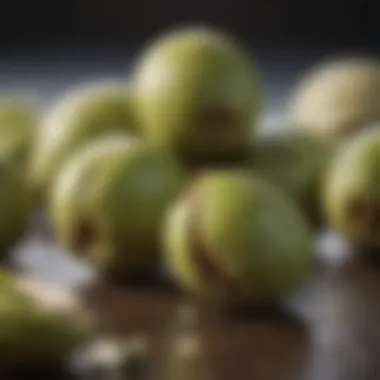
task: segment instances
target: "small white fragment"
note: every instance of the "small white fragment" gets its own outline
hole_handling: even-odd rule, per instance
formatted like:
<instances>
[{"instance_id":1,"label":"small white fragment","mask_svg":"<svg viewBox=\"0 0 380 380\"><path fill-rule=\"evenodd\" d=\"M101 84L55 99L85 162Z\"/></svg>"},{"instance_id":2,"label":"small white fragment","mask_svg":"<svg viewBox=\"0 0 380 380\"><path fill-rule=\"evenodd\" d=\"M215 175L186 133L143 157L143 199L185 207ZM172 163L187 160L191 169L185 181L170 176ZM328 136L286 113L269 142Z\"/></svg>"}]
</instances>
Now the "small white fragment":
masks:
<instances>
[{"instance_id":1,"label":"small white fragment","mask_svg":"<svg viewBox=\"0 0 380 380\"><path fill-rule=\"evenodd\" d=\"M53 313L70 314L79 314L83 311L79 300L74 293L58 286L52 285L46 282L34 279L35 278L24 276L19 276L15 282L15 286L19 291L33 299L39 307L45 310Z\"/></svg>"},{"instance_id":2,"label":"small white fragment","mask_svg":"<svg viewBox=\"0 0 380 380\"><path fill-rule=\"evenodd\" d=\"M189 328L193 327L196 322L197 322L197 317L198 317L196 308L193 305L189 304L185 304L180 306L178 311L177 313L178 323L180 327Z\"/></svg>"},{"instance_id":3,"label":"small white fragment","mask_svg":"<svg viewBox=\"0 0 380 380\"><path fill-rule=\"evenodd\" d=\"M347 255L350 251L350 247L347 241L336 235L336 234L326 230L316 243L316 251L319 257L328 264L334 265L338 265L347 258Z\"/></svg>"},{"instance_id":4,"label":"small white fragment","mask_svg":"<svg viewBox=\"0 0 380 380\"><path fill-rule=\"evenodd\" d=\"M121 354L120 346L112 339L102 339L92 344L85 352L85 353L81 359L87 364L91 366L92 365L108 367L112 367L120 362Z\"/></svg>"},{"instance_id":5,"label":"small white fragment","mask_svg":"<svg viewBox=\"0 0 380 380\"><path fill-rule=\"evenodd\" d=\"M143 356L147 353L148 349L148 343L146 337L137 336L136 337L130 338L124 347L124 358L128 357L130 355L136 356L138 357Z\"/></svg>"},{"instance_id":6,"label":"small white fragment","mask_svg":"<svg viewBox=\"0 0 380 380\"><path fill-rule=\"evenodd\" d=\"M188 358L195 357L197 356L200 350L199 339L198 340L196 336L187 336L182 338L177 342L177 346L176 349L180 357L184 358Z\"/></svg>"}]
</instances>

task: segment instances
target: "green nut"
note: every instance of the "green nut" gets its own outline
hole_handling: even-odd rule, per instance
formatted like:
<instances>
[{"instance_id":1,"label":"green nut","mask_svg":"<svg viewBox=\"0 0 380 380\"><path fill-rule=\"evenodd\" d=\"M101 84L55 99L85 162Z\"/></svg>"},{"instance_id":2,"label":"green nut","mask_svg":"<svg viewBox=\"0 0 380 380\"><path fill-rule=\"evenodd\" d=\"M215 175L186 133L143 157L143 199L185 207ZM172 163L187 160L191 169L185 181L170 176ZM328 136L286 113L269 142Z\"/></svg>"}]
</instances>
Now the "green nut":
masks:
<instances>
[{"instance_id":1,"label":"green nut","mask_svg":"<svg viewBox=\"0 0 380 380\"><path fill-rule=\"evenodd\" d=\"M27 368L33 368L59 364L90 336L92 325L88 319L77 314L63 313L43 307L40 301L41 294L35 298L22 291L18 286L16 278L9 278L8 283L12 282L12 286L0 289L0 348L2 352L0 360L0 370L19 369L21 365Z\"/></svg>"},{"instance_id":2,"label":"green nut","mask_svg":"<svg viewBox=\"0 0 380 380\"><path fill-rule=\"evenodd\" d=\"M257 117L261 107L260 91L256 69L241 46L223 33L207 28L194 27L174 30L153 41L138 59L132 82L136 99L136 112L141 123L142 133L148 143L173 150L188 162L202 163L212 161L228 160L240 153L247 142L253 120Z\"/></svg>"},{"instance_id":3,"label":"green nut","mask_svg":"<svg viewBox=\"0 0 380 380\"><path fill-rule=\"evenodd\" d=\"M32 206L32 194L26 183L25 178L13 167L9 161L4 160L0 160L0 207L1 211L0 218L0 257L21 238L26 231L29 225Z\"/></svg>"},{"instance_id":4,"label":"green nut","mask_svg":"<svg viewBox=\"0 0 380 380\"><path fill-rule=\"evenodd\" d=\"M325 139L334 145L338 144L347 137L365 128L370 124L380 119L380 62L374 59L365 57L351 57L324 62L307 73L294 90L289 107L290 118L298 126Z\"/></svg>"},{"instance_id":5,"label":"green nut","mask_svg":"<svg viewBox=\"0 0 380 380\"><path fill-rule=\"evenodd\" d=\"M311 263L312 237L310 229L297 208L290 199L272 185L261 179L253 177L244 171L221 170L204 174L194 181L193 186L173 205L168 214L163 232L163 248L169 270L183 288L196 296L222 305L237 306L275 301L292 291L296 290L309 273Z\"/></svg>"},{"instance_id":6,"label":"green nut","mask_svg":"<svg viewBox=\"0 0 380 380\"><path fill-rule=\"evenodd\" d=\"M275 185L279 186L284 191L295 200L297 204L308 218L312 225L318 225L322 221L320 200L321 196L320 194L325 172L330 161L331 151L330 146L321 139L313 135L307 134L306 132L293 129L284 129L278 132L257 136L252 143L252 149L248 161L251 168L255 172Z\"/></svg>"},{"instance_id":7,"label":"green nut","mask_svg":"<svg viewBox=\"0 0 380 380\"><path fill-rule=\"evenodd\" d=\"M323 195L324 209L327 219L333 228L351 240L364 246L378 249L380 245L379 229L380 225L380 195L379 191L380 183L380 132L379 125L375 124L374 127L347 141L337 152L330 166L326 177Z\"/></svg>"},{"instance_id":8,"label":"green nut","mask_svg":"<svg viewBox=\"0 0 380 380\"><path fill-rule=\"evenodd\" d=\"M48 113L34 144L30 167L30 180L37 193L45 194L52 180L62 164L86 143L96 138L117 132L134 135L136 126L133 116L131 94L115 85L111 84L101 85L85 86L67 93Z\"/></svg>"},{"instance_id":9,"label":"green nut","mask_svg":"<svg viewBox=\"0 0 380 380\"><path fill-rule=\"evenodd\" d=\"M0 157L9 160L11 164L23 173L27 171L27 162L28 162L33 139L39 128L39 111L35 104L24 99L0 95Z\"/></svg>"},{"instance_id":10,"label":"green nut","mask_svg":"<svg viewBox=\"0 0 380 380\"><path fill-rule=\"evenodd\" d=\"M50 213L53 227L57 239L66 248L76 253L102 270L123 275L128 275L154 268L158 261L158 232L164 211L171 201L184 186L186 175L181 165L170 154L136 144L132 146L127 144L116 149L98 149L104 142L94 143L85 151L76 155L66 164L53 185L50 200Z\"/></svg>"}]
</instances>

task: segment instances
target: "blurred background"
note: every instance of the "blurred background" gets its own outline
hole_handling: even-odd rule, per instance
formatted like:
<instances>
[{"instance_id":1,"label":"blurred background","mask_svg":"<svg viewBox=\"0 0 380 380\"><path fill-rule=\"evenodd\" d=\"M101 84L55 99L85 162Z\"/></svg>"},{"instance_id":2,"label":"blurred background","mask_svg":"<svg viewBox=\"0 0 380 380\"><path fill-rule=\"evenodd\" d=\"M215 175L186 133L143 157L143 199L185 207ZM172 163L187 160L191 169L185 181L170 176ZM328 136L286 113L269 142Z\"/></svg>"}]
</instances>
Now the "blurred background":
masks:
<instances>
[{"instance_id":1,"label":"blurred background","mask_svg":"<svg viewBox=\"0 0 380 380\"><path fill-rule=\"evenodd\" d=\"M260 65L266 80L268 103L271 115L280 111L284 104L286 91L294 81L311 63L327 56L350 53L375 53L378 48L378 27L375 1L353 2L338 0L322 0L311 2L296 0L279 1L257 0L253 2L237 0L194 0L188 1L162 0L158 2L145 0L127 2L123 0L67 0L11 1L7 0L2 5L0 16L0 90L27 91L48 101L65 88L76 82L99 77L116 78L126 75L128 64L136 51L145 41L160 31L183 22L211 23L233 33L246 42Z\"/></svg>"}]
</instances>

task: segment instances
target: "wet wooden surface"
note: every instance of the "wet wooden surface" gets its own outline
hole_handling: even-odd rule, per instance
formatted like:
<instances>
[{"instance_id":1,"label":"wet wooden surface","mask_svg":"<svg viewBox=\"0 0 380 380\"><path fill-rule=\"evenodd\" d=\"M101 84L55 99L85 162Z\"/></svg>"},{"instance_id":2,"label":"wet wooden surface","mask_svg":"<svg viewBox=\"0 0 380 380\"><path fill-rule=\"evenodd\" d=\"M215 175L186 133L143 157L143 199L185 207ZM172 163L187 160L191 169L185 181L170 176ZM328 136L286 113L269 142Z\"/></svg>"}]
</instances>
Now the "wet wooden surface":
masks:
<instances>
[{"instance_id":1,"label":"wet wooden surface","mask_svg":"<svg viewBox=\"0 0 380 380\"><path fill-rule=\"evenodd\" d=\"M95 308L101 318L103 326L120 336L145 336L148 340L156 360L155 367L149 378L154 379L201 379L224 380L237 379L274 380L278 379L337 380L375 380L380 378L380 268L377 263L364 260L348 253L338 261L321 263L316 274L299 294L276 309L256 310L244 316L231 315L202 306L196 307L192 301L175 292L170 287L155 285L126 285L97 282L88 288L87 297L88 304ZM181 344L190 338L196 346L196 360L187 357L185 352L181 358ZM192 310L192 320L184 322L185 315ZM173 367L177 374L172 378Z\"/></svg>"},{"instance_id":2,"label":"wet wooden surface","mask_svg":"<svg viewBox=\"0 0 380 380\"><path fill-rule=\"evenodd\" d=\"M96 309L104 327L119 336L131 337L142 336L148 339L148 344L152 351L154 360L152 371L147 378L152 379L226 379L280 379L295 378L306 359L308 348L308 332L301 319L284 309L274 310L256 310L246 315L228 315L221 311L211 309L206 306L201 306L165 287L153 289L142 286L125 286L100 283L94 285L88 298L89 303Z\"/></svg>"},{"instance_id":3,"label":"wet wooden surface","mask_svg":"<svg viewBox=\"0 0 380 380\"><path fill-rule=\"evenodd\" d=\"M254 310L244 315L233 315L204 306L200 306L165 283L155 281L124 284L84 276L82 281L75 280L73 286L79 289L87 306L96 312L104 332L113 334L121 338L143 338L147 340L151 358L148 372L142 380L186 380L191 379L228 380L232 379L277 380L380 380L380 267L378 263L360 258L344 246L335 246L339 239L335 238L316 250L317 266L316 272L299 293L275 308ZM34 275L43 277L47 270L53 278L70 274L77 264L71 267L54 260L63 255L57 252L53 242L40 258L47 266L36 271ZM20 262L27 261L40 252L36 246L31 250L27 243L23 250ZM47 234L41 241L42 246L47 244L49 238Z\"/></svg>"}]
</instances>

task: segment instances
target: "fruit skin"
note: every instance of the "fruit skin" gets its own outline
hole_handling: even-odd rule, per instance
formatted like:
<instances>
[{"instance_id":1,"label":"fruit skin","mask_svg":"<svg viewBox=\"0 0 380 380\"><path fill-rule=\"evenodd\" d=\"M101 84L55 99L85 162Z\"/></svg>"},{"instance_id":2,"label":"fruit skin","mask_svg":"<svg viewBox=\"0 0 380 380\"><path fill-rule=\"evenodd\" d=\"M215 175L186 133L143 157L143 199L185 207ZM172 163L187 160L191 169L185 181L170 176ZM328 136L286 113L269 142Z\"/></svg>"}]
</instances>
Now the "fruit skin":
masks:
<instances>
[{"instance_id":1,"label":"fruit skin","mask_svg":"<svg viewBox=\"0 0 380 380\"><path fill-rule=\"evenodd\" d=\"M0 160L0 207L1 211L0 218L0 258L4 258L10 248L19 240L26 231L28 227L31 213L32 203L32 194L27 185L25 178L16 170L12 167L8 161Z\"/></svg>"},{"instance_id":2,"label":"fruit skin","mask_svg":"<svg viewBox=\"0 0 380 380\"><path fill-rule=\"evenodd\" d=\"M11 277L7 268L5 267L0 266L0 292L2 292L12 286L12 281Z\"/></svg>"},{"instance_id":3,"label":"fruit skin","mask_svg":"<svg viewBox=\"0 0 380 380\"><path fill-rule=\"evenodd\" d=\"M136 113L141 123L142 134L148 143L174 150L187 162L192 162L226 161L238 155L246 144L252 123L256 119L261 108L260 89L258 77L254 66L245 52L235 41L221 32L205 27L189 27L174 30L165 34L151 43L138 59L132 82L135 96Z\"/></svg>"},{"instance_id":4,"label":"fruit skin","mask_svg":"<svg viewBox=\"0 0 380 380\"><path fill-rule=\"evenodd\" d=\"M135 132L136 124L133 117L131 94L116 85L108 84L96 84L84 86L68 92L46 116L40 131L36 139L30 166L30 181L37 192L44 194L48 188L50 183L62 164L73 154L86 143L96 138L117 132L122 132L130 134Z\"/></svg>"},{"instance_id":5,"label":"fruit skin","mask_svg":"<svg viewBox=\"0 0 380 380\"><path fill-rule=\"evenodd\" d=\"M55 235L60 244L106 272L120 276L129 276L155 268L158 261L158 232L164 210L185 184L186 174L180 163L169 154L139 144L118 149L100 149L96 143L85 152L79 153L70 160L59 175L52 189L50 200L50 214Z\"/></svg>"},{"instance_id":6,"label":"fruit skin","mask_svg":"<svg viewBox=\"0 0 380 380\"><path fill-rule=\"evenodd\" d=\"M8 160L24 174L26 170L33 138L39 126L40 112L35 104L25 99L0 95L0 157Z\"/></svg>"},{"instance_id":7,"label":"fruit skin","mask_svg":"<svg viewBox=\"0 0 380 380\"><path fill-rule=\"evenodd\" d=\"M352 57L333 60L323 63L315 68L303 78L295 89L289 108L290 118L296 125L320 136L333 144L338 144L348 136L361 130L376 121L380 120L380 62L374 59L365 57L359 58Z\"/></svg>"},{"instance_id":8,"label":"fruit skin","mask_svg":"<svg viewBox=\"0 0 380 380\"><path fill-rule=\"evenodd\" d=\"M8 274L7 287L0 288L0 347L2 354L0 360L0 370L19 370L21 365L27 368L38 368L49 365L57 365L79 345L89 338L93 325L87 317L56 311L44 309L38 301L17 289L17 279Z\"/></svg>"},{"instance_id":9,"label":"fruit skin","mask_svg":"<svg viewBox=\"0 0 380 380\"><path fill-rule=\"evenodd\" d=\"M279 187L295 200L298 205L307 217L313 226L319 226L322 220L320 200L322 182L331 157L331 147L321 139L313 135L288 127L275 132L264 134L257 136L253 139L251 151L248 157L247 162L250 168L261 176Z\"/></svg>"},{"instance_id":10,"label":"fruit skin","mask_svg":"<svg viewBox=\"0 0 380 380\"><path fill-rule=\"evenodd\" d=\"M371 128L348 140L337 152L327 172L323 194L323 205L327 220L333 228L351 240L365 247L379 249L380 245L379 230L379 211L380 198L378 189L380 185L380 125L376 124Z\"/></svg>"},{"instance_id":11,"label":"fruit skin","mask_svg":"<svg viewBox=\"0 0 380 380\"><path fill-rule=\"evenodd\" d=\"M312 239L310 230L302 215L290 199L266 181L250 175L247 171L220 170L206 173L197 178L187 193L178 199L168 212L163 231L163 249L169 270L182 287L199 297L225 306L236 306L273 301L296 289L309 273L311 261Z\"/></svg>"}]
</instances>

